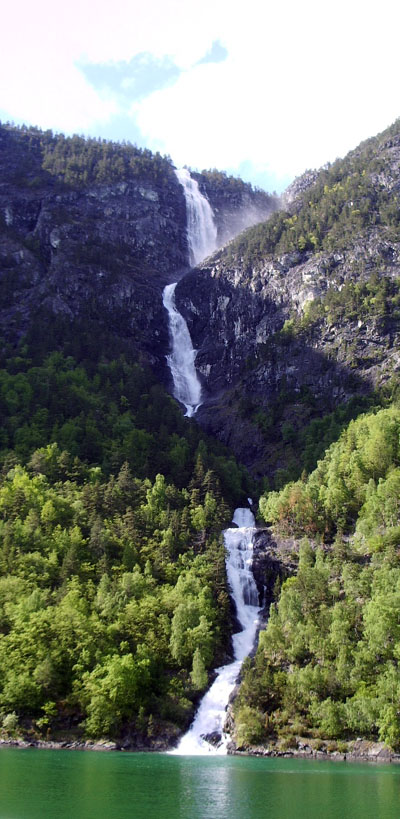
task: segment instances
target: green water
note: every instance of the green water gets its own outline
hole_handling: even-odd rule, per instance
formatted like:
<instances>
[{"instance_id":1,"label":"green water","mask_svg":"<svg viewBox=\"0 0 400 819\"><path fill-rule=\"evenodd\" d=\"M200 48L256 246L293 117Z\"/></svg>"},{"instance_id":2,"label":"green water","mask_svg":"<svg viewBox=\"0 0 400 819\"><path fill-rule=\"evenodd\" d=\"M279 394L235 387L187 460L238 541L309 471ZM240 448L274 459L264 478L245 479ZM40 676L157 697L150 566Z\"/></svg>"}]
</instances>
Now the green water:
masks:
<instances>
[{"instance_id":1,"label":"green water","mask_svg":"<svg viewBox=\"0 0 400 819\"><path fill-rule=\"evenodd\" d=\"M126 819L233 819L315 819L397 819L400 815L400 767L383 765L267 759L223 757L182 757L154 754L104 753L9 749L0 749L0 819L44 819L48 817L60 819Z\"/></svg>"}]
</instances>

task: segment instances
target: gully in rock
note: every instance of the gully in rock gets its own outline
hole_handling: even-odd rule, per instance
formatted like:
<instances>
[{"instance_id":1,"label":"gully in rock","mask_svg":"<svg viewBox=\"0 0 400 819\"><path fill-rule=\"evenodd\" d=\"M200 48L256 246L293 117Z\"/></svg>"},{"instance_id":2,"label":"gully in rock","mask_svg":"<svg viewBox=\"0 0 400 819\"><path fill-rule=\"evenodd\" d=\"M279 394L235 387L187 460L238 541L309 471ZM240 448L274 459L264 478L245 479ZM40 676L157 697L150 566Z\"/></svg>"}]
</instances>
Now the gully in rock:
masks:
<instances>
[{"instance_id":1,"label":"gully in rock","mask_svg":"<svg viewBox=\"0 0 400 819\"><path fill-rule=\"evenodd\" d=\"M175 299L175 290L177 282L166 286L163 292L163 304L168 313L172 350L166 358L172 375L174 387L173 394L186 408L186 416L192 417L201 403L201 385L196 373L195 364L196 352L193 348L188 328L185 320L176 308ZM217 232L213 217L213 212L207 199L200 193L197 182L190 175L187 169L176 170L177 177L183 187L186 202L187 222L187 232L191 264L197 264L213 251L216 246Z\"/></svg>"},{"instance_id":2,"label":"gully in rock","mask_svg":"<svg viewBox=\"0 0 400 819\"><path fill-rule=\"evenodd\" d=\"M240 508L235 510L233 521L238 527L225 530L224 539L227 552L226 564L228 580L236 607L237 615L242 631L233 636L234 659L232 663L217 669L217 678L203 698L191 727L178 746L172 753L181 755L226 754L229 737L224 733L224 725L229 698L237 680L243 661L253 648L258 626L259 603L257 589L251 568L253 552L254 517L250 510Z\"/></svg>"}]
</instances>

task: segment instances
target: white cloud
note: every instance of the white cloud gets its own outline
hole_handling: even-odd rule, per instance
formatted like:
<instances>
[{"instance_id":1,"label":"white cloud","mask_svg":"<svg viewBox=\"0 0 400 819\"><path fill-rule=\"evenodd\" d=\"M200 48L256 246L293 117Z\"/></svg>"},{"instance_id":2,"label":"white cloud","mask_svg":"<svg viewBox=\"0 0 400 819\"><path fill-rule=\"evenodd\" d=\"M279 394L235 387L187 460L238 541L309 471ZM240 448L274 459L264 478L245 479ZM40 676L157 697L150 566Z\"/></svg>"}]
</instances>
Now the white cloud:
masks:
<instances>
[{"instance_id":1,"label":"white cloud","mask_svg":"<svg viewBox=\"0 0 400 819\"><path fill-rule=\"evenodd\" d=\"M244 21L229 21L224 40L229 53L228 60L220 65L200 65L189 69L173 87L154 93L134 109L139 124L149 141L169 152L179 162L201 167L213 166L234 168L249 159L261 174L273 171L282 178L300 173L307 167L316 167L345 153L363 139L389 124L398 116L397 85L397 31L389 26L385 17L376 19L364 4L336 3L331 15L325 18L321 15L322 4L314 2L285 4L273 10L251 1L246 7L248 15ZM260 12L257 18L250 13L258 7ZM378 54L383 47L385 56Z\"/></svg>"},{"instance_id":2,"label":"white cloud","mask_svg":"<svg viewBox=\"0 0 400 819\"><path fill-rule=\"evenodd\" d=\"M176 84L153 94L131 108L132 122L136 119L150 146L171 154L177 163L201 167L237 168L246 162L261 175L293 176L309 166L317 166L346 152L362 139L385 127L397 117L397 39L399 12L393 0L382 0L378 8L360 0L338 0L330 5L312 0L287 0L285 4L262 0L202 0L157 0L149 5L137 0L116 0L111 4L102 0L71 0L61 8L48 0L23 0L17 5L8 5L0 37L0 108L13 118L60 130L99 133L114 116L125 114L118 99L95 92L76 66L84 61L98 63L128 61L141 52L148 52L158 59L168 55L183 71ZM218 39L229 53L224 63L197 63Z\"/></svg>"},{"instance_id":3,"label":"white cloud","mask_svg":"<svg viewBox=\"0 0 400 819\"><path fill-rule=\"evenodd\" d=\"M208 13L213 5L210 0L204 0L201 10L186 0L160 0L147 4L137 0L113 0L112 4L105 0L71 0L63 5L55 5L53 0L23 0L4 9L0 37L0 108L11 118L67 131L85 131L95 124L106 121L118 108L116 100L107 99L96 93L76 66L83 62L128 61L136 54L146 51L160 57L169 54L179 66L187 67L203 56L211 42ZM192 29L195 36L189 36ZM213 18L217 24L215 12Z\"/></svg>"}]
</instances>

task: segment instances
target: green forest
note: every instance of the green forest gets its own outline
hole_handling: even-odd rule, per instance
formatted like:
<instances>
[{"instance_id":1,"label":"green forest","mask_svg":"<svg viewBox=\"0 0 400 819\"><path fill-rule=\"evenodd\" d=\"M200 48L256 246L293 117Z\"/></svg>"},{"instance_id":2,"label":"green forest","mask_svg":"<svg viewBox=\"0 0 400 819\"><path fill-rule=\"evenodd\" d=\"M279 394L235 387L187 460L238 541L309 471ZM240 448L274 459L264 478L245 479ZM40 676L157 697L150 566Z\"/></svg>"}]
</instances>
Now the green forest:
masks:
<instances>
[{"instance_id":1,"label":"green forest","mask_svg":"<svg viewBox=\"0 0 400 819\"><path fill-rule=\"evenodd\" d=\"M276 533L301 539L297 573L285 581L272 606L267 627L261 634L255 659L246 661L243 680L235 706L238 742L242 744L266 743L271 738L278 739L281 748L296 747L299 737L306 738L318 749L321 739L332 739L331 749L345 750L347 741L360 736L382 741L395 750L400 747L400 724L398 707L400 696L399 640L400 564L398 549L400 533L400 408L392 407L361 415L350 423L307 478L287 484L281 491L267 493L260 498L260 512L266 523L273 524Z\"/></svg>"},{"instance_id":2,"label":"green forest","mask_svg":"<svg viewBox=\"0 0 400 819\"><path fill-rule=\"evenodd\" d=\"M54 134L51 130L43 131L31 126L17 126L5 124L2 128L5 151L11 150L9 163L4 169L4 179L18 186L27 184L31 188L38 188L52 180L54 184L75 188L98 184L110 184L121 181L136 181L142 179L164 186L176 183L173 165L169 157L164 157L147 149L139 148L129 142L118 143L103 139L89 138L77 135L68 138L62 134Z\"/></svg>"},{"instance_id":3,"label":"green forest","mask_svg":"<svg viewBox=\"0 0 400 819\"><path fill-rule=\"evenodd\" d=\"M184 418L177 404L157 383L149 370L125 360L91 362L91 372L59 352L48 353L41 366L33 366L26 344L17 356L4 359L0 375L1 433L0 536L2 545L0 565L1 670L0 703L4 735L13 736L22 730L31 737L128 736L151 745L161 734L171 740L190 720L199 694L207 685L209 671L226 658L230 643L231 618L221 532L231 519L232 503L250 488L249 478L220 444L204 438L194 422Z\"/></svg>"}]
</instances>

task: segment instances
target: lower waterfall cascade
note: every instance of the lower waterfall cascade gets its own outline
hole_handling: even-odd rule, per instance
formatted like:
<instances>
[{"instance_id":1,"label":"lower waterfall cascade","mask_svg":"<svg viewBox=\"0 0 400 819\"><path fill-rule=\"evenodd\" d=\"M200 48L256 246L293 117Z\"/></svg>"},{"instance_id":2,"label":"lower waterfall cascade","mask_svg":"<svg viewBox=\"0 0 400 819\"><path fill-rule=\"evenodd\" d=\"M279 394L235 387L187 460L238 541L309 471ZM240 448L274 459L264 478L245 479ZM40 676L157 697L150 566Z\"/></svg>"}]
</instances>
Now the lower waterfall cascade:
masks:
<instances>
[{"instance_id":1,"label":"lower waterfall cascade","mask_svg":"<svg viewBox=\"0 0 400 819\"><path fill-rule=\"evenodd\" d=\"M237 508L232 519L237 528L229 528L224 531L224 541L227 552L226 563L227 576L232 596L236 606L237 618L243 630L233 636L234 661L215 670L218 676L202 699L190 729L182 738L177 748L169 753L181 755L227 754L227 748L229 737L224 731L224 725L229 698L236 684L243 661L253 648L259 623L258 616L260 611L258 592L251 568L253 557L253 540L255 519L250 509Z\"/></svg>"}]
</instances>

